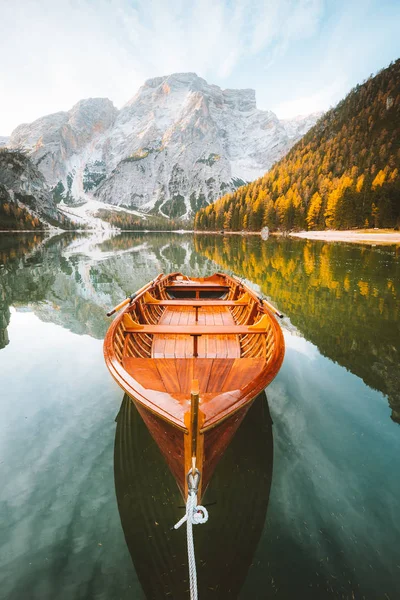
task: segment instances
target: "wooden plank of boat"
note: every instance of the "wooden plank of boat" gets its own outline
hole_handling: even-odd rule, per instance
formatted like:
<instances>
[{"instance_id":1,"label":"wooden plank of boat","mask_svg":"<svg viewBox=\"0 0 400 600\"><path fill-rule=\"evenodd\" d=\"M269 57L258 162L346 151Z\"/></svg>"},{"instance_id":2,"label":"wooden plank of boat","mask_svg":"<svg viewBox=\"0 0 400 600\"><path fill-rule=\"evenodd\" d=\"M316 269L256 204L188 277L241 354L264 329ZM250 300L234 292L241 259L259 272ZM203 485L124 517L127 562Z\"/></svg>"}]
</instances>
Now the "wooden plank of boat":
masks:
<instances>
[{"instance_id":1,"label":"wooden plank of boat","mask_svg":"<svg viewBox=\"0 0 400 600\"><path fill-rule=\"evenodd\" d=\"M199 497L204 493L216 465L243 419L252 402L276 375L283 361L284 345L282 332L268 305L241 282L225 274L216 274L208 278L188 278L178 273L159 276L122 304L125 310L115 318L106 335L104 349L106 363L112 375L121 387L132 399L163 454L185 499L187 494L187 474L195 465L201 474ZM195 293L196 298L171 299L176 290ZM205 296L219 292L219 298Z\"/></svg>"},{"instance_id":2,"label":"wooden plank of boat","mask_svg":"<svg viewBox=\"0 0 400 600\"><path fill-rule=\"evenodd\" d=\"M241 306L245 306L249 303L245 301L240 301L210 300L187 300L183 299L167 300L161 300L151 299L153 300L145 302L148 304L156 304L160 306L181 306L196 307L223 306L228 307Z\"/></svg>"}]
</instances>

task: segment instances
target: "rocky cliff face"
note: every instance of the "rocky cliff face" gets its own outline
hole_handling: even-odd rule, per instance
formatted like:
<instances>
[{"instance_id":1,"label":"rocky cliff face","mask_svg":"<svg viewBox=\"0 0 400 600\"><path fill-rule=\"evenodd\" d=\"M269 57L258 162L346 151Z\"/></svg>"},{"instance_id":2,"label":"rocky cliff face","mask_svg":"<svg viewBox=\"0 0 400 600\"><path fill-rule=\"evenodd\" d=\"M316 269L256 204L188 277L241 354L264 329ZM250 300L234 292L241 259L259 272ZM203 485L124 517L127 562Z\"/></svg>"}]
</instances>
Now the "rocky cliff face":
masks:
<instances>
[{"instance_id":1,"label":"rocky cliff face","mask_svg":"<svg viewBox=\"0 0 400 600\"><path fill-rule=\"evenodd\" d=\"M53 198L50 187L47 183L43 174L28 156L22 152L5 149L0 149L0 228L9 229L27 229L38 228L46 223L62 227L69 225L68 221L58 210Z\"/></svg>"},{"instance_id":2,"label":"rocky cliff face","mask_svg":"<svg viewBox=\"0 0 400 600\"><path fill-rule=\"evenodd\" d=\"M54 189L56 198L67 203L75 203L93 195L100 201L146 212L158 212L169 217L184 217L230 190L263 174L277 160L282 157L316 120L318 114L292 121L280 121L273 112L257 110L254 90L223 90L192 73L183 73L148 80L131 100L118 112L108 99L92 99L80 101L71 111L47 116L28 125L21 125L12 134L10 142L12 146L28 148L34 160Z\"/></svg>"},{"instance_id":3,"label":"rocky cliff face","mask_svg":"<svg viewBox=\"0 0 400 600\"><path fill-rule=\"evenodd\" d=\"M32 158L50 185L55 191L56 200L78 201L80 197L84 195L84 189L82 185L85 167L91 164L91 158L95 146L99 139L103 140L105 132L113 125L118 111L110 100L98 98L79 101L69 112L61 112L43 117L30 124L24 124L17 127L12 133L9 143L11 147L24 148L28 149Z\"/></svg>"}]
</instances>

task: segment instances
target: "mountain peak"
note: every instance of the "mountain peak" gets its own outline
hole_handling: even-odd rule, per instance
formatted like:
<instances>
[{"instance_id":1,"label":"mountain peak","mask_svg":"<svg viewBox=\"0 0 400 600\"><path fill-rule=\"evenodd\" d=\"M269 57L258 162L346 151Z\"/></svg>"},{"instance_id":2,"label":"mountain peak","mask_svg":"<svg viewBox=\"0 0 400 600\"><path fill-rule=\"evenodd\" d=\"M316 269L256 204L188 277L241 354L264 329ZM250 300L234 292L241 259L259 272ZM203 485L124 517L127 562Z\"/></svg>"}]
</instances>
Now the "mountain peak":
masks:
<instances>
[{"instance_id":1,"label":"mountain peak","mask_svg":"<svg viewBox=\"0 0 400 600\"><path fill-rule=\"evenodd\" d=\"M68 124L75 129L89 131L95 128L99 131L104 130L111 126L115 120L118 112L111 101L107 98L89 98L78 101L68 113L69 117Z\"/></svg>"},{"instance_id":2,"label":"mountain peak","mask_svg":"<svg viewBox=\"0 0 400 600\"><path fill-rule=\"evenodd\" d=\"M175 92L179 93L184 90L192 92L201 92L208 96L219 96L230 108L243 111L252 110L256 109L256 101L255 90L251 89L223 89L216 85L207 83L207 81L193 72L182 72L154 78L148 79L138 92L126 105L131 105L134 100L143 93L152 92L158 89L160 93L167 94Z\"/></svg>"},{"instance_id":3,"label":"mountain peak","mask_svg":"<svg viewBox=\"0 0 400 600\"><path fill-rule=\"evenodd\" d=\"M96 109L100 109L107 108L116 110L113 103L110 99L98 97L94 98L90 98L79 100L72 108L69 112L70 114L79 110L89 107Z\"/></svg>"},{"instance_id":4,"label":"mountain peak","mask_svg":"<svg viewBox=\"0 0 400 600\"><path fill-rule=\"evenodd\" d=\"M226 192L262 174L296 142L303 130L301 121L291 128L285 127L272 112L257 109L255 91L251 89L223 89L206 81L193 72L182 72L148 79L131 100L118 112L107 98L89 98L76 103L70 111L49 117L17 129L12 135L11 143L27 147L51 185L60 192L65 202L79 201L93 195L102 202L120 205L132 210L155 211L169 217L188 216Z\"/></svg>"}]
</instances>

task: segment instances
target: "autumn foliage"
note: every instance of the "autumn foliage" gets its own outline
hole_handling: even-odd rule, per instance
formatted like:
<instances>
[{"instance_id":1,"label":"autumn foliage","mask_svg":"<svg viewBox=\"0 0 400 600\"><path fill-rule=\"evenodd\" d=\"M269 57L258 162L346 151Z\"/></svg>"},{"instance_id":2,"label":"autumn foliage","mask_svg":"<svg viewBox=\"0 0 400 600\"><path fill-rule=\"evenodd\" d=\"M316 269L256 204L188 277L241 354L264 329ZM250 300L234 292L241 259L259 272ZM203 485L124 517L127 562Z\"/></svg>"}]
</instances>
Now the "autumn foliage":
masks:
<instances>
[{"instance_id":1,"label":"autumn foliage","mask_svg":"<svg viewBox=\"0 0 400 600\"><path fill-rule=\"evenodd\" d=\"M263 177L228 194L197 213L195 219L195 228L202 230L243 230L256 231L265 226L275 230L375 227L400 227L400 59L373 77L357 86L333 109L329 110L307 134Z\"/></svg>"},{"instance_id":2,"label":"autumn foliage","mask_svg":"<svg viewBox=\"0 0 400 600\"><path fill-rule=\"evenodd\" d=\"M13 202L2 202L0 196L0 228L5 229L30 230L39 229L43 226L37 217L33 215L21 205Z\"/></svg>"}]
</instances>

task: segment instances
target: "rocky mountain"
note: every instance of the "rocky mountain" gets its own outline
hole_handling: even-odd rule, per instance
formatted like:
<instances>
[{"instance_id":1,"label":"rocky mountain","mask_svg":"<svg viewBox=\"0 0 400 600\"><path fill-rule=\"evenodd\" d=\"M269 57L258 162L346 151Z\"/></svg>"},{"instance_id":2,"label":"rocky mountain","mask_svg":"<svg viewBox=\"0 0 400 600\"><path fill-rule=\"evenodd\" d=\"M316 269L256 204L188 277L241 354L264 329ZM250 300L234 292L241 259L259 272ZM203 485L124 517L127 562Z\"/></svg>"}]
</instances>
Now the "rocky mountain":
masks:
<instances>
[{"instance_id":1,"label":"rocky mountain","mask_svg":"<svg viewBox=\"0 0 400 600\"><path fill-rule=\"evenodd\" d=\"M9 137L7 136L0 136L0 147L2 147L6 146L9 140Z\"/></svg>"},{"instance_id":2,"label":"rocky mountain","mask_svg":"<svg viewBox=\"0 0 400 600\"><path fill-rule=\"evenodd\" d=\"M2 148L0 152L0 229L39 229L48 224L67 229L70 225L69 220L59 211L53 197L51 190L43 174L28 156L24 152Z\"/></svg>"},{"instance_id":3,"label":"rocky mountain","mask_svg":"<svg viewBox=\"0 0 400 600\"><path fill-rule=\"evenodd\" d=\"M261 175L283 156L317 119L319 115L298 118L292 121L280 121L274 113L257 109L254 90L223 90L192 73L182 73L148 80L131 100L118 112L108 99L89 99L78 102L70 111L53 114L16 128L11 136L10 145L27 149L53 189L56 200L68 204L78 204L92 197L103 203L127 207L132 210L157 213L170 217L186 217L223 194Z\"/></svg>"}]
</instances>

